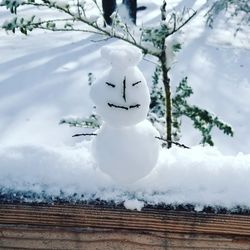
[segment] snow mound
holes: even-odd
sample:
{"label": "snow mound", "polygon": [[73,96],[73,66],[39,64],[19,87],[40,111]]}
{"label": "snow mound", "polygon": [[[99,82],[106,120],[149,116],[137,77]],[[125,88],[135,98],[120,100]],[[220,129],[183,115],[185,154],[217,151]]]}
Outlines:
{"label": "snow mound", "polygon": [[[110,178],[97,169],[90,153],[90,142],[86,142],[72,148],[66,147],[56,148],[41,146],[0,147],[0,190],[6,193],[9,189],[12,192],[24,192],[29,191],[37,193],[45,193],[49,195],[60,196],[62,193],[67,196],[78,194],[77,199],[87,200],[90,199],[99,199],[109,201],[122,202],[130,200],[135,200],[142,201],[148,204],[194,204],[199,211],[204,206],[222,206],[230,209],[237,206],[246,207],[250,208],[250,199],[249,195],[250,185],[249,179],[250,175],[250,155],[245,155],[240,153],[236,156],[230,156],[222,155],[216,148],[204,147],[195,147],[189,150],[185,149],[175,148],[168,150],[165,149],[161,150],[160,157],[157,165],[151,173],[143,179],[132,185],[125,186],[118,183],[114,183]],[[126,202],[128,207],[135,207],[133,202]]]}
{"label": "snow mound", "polygon": [[[102,173],[95,168],[95,167],[90,153],[86,143],[86,146],[79,145],[73,148],[63,147],[51,147],[40,145],[26,145],[22,146],[0,147],[0,187],[22,191],[29,191],[40,192],[45,191],[49,194],[57,195],[60,194],[60,190],[64,190],[65,193],[77,192],[78,188],[82,192],[93,192],[97,189],[99,185],[105,186],[105,178]],[[93,178],[94,182],[91,181]]]}

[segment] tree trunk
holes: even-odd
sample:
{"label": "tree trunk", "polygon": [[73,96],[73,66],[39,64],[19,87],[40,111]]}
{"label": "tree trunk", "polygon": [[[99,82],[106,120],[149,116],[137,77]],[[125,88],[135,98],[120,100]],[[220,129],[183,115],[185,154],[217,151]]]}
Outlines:
{"label": "tree trunk", "polygon": [[[165,106],[166,126],[166,138],[168,142],[167,143],[168,148],[171,148],[172,144],[172,111],[171,94],[170,83],[170,79],[168,75],[169,68],[167,66],[166,44],[166,37],[163,37],[161,43],[161,54],[159,58],[161,65],[162,72],[163,82],[165,93]],[[163,3],[161,9],[161,20],[164,22],[166,19],[166,8],[167,4],[165,0],[163,0]]]}
{"label": "tree trunk", "polygon": [[163,83],[165,92],[165,101],[166,115],[165,113],[166,119],[166,138],[168,142],[167,145],[169,149],[172,145],[171,140],[172,142],[172,111],[171,94],[170,83],[170,79],[168,75],[168,71],[166,54],[165,49],[164,49],[159,59],[160,59],[161,66],[163,79]]}
{"label": "tree trunk", "polygon": [[104,14],[103,13],[106,24],[110,25],[112,24],[112,20],[110,16],[112,15],[112,14],[116,9],[116,0],[102,0],[102,6]]}
{"label": "tree trunk", "polygon": [[[115,11],[117,6],[116,4],[116,0],[102,0],[102,6],[104,14],[104,17],[106,24],[111,25],[112,25],[112,20],[110,16],[111,16],[114,11]],[[137,0],[123,0],[123,4],[125,5],[128,10],[129,16],[133,23],[136,24],[137,5]]]}
{"label": "tree trunk", "polygon": [[123,0],[123,4],[127,7],[129,14],[129,16],[133,23],[136,24],[136,20],[137,8],[137,0]]}

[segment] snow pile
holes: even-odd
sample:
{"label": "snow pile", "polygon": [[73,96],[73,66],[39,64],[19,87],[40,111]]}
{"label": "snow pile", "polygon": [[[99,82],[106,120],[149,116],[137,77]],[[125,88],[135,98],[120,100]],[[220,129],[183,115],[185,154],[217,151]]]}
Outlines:
{"label": "snow pile", "polygon": [[250,173],[250,155],[239,154],[236,156],[227,156],[223,155],[215,148],[205,147],[207,148],[195,147],[190,150],[186,149],[174,148],[169,150],[163,149],[160,154],[159,162],[150,175],[131,185],[121,185],[113,181],[107,176],[97,169],[91,156],[90,149],[90,142],[86,142],[72,148],[64,147],[56,148],[41,146],[0,147],[0,190],[5,193],[9,190],[16,191],[31,191],[37,193],[45,193],[49,195],[60,196],[61,193],[68,195],[78,194],[77,199],[87,200],[92,199],[103,199],[101,200],[120,202],[126,201],[127,207],[139,209],[139,205],[134,202],[127,202],[130,200],[136,200],[150,204],[194,204],[199,210],[204,206],[220,206],[231,208],[238,206],[246,207],[250,208],[250,199],[249,195],[250,185],[249,179]]}
{"label": "snow pile", "polygon": [[[156,201],[160,198],[163,203],[192,203],[206,205],[219,205],[229,207],[240,205],[245,205],[249,207],[250,203],[250,199],[249,195],[250,185],[249,179],[250,175],[250,155],[245,155],[241,153],[235,156],[227,156],[220,153],[218,149],[211,147],[195,147],[190,150],[186,150],[175,148],[168,150],[163,150],[158,165],[144,185],[149,187],[149,192],[156,189],[159,193],[152,196],[149,200]],[[165,192],[164,196],[161,192]]]}
{"label": "snow pile", "polygon": [[24,146],[0,147],[0,184],[2,188],[18,190],[19,191],[30,191],[39,192],[46,191],[48,194],[59,195],[61,189],[67,194],[71,194],[78,191],[95,193],[99,186],[105,186],[106,184],[105,178],[102,173],[95,168],[89,149],[87,147],[77,146],[72,148],[62,147],[51,147],[39,145],[28,145]]}

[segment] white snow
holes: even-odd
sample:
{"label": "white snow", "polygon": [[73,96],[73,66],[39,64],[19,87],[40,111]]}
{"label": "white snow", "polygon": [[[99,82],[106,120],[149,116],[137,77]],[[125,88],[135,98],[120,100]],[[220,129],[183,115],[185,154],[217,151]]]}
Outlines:
{"label": "white snow", "polygon": [[141,211],[141,210],[144,206],[144,202],[140,201],[136,199],[132,199],[134,200],[126,200],[124,203],[125,208],[132,210],[136,210]]}
{"label": "white snow", "polygon": [[102,57],[108,61],[111,65],[117,69],[118,67],[119,72],[116,74],[119,74],[121,70],[123,70],[129,67],[133,67],[137,65],[142,59],[142,55],[141,51],[133,46],[125,44],[123,46],[119,45],[120,46],[106,46],[102,48],[101,53]]}
{"label": "white snow", "polygon": [[[142,201],[146,204],[173,204],[190,203],[196,205],[196,211],[201,211],[204,206],[224,206],[230,209],[239,206],[250,208],[249,192],[250,188],[250,142],[249,138],[250,116],[250,77],[249,73],[250,63],[249,59],[250,55],[249,29],[247,28],[234,37],[234,28],[220,20],[212,30],[204,27],[204,10],[184,29],[182,34],[183,48],[176,56],[177,61],[171,71],[172,94],[182,77],[187,76],[195,94],[190,98],[190,102],[208,109],[233,126],[235,133],[234,138],[229,138],[217,130],[213,131],[213,137],[217,148],[195,146],[200,140],[200,136],[188,120],[183,119],[183,133],[181,141],[187,145],[193,146],[191,150],[176,148],[161,150],[158,161],[154,169],[146,176],[135,183],[127,185],[117,183],[99,170],[91,152],[91,142],[78,143],[84,139],[70,137],[75,133],[84,131],[80,129],[57,125],[61,118],[70,116],[85,117],[91,113],[93,104],[89,97],[89,88],[87,78],[88,73],[92,72],[96,78],[107,77],[107,62],[100,60],[100,48],[104,45],[113,45],[118,43],[113,41],[100,41],[100,36],[78,33],[53,33],[41,31],[34,31],[27,37],[19,33],[13,35],[0,29],[0,183],[1,193],[28,191],[56,196],[77,194],[77,198],[85,200],[98,198],[109,201],[124,202],[128,209],[139,208]],[[138,24],[158,26],[160,1],[141,0],[140,5],[148,6],[146,10],[138,13]],[[150,87],[152,73],[155,65],[144,59],[139,65]],[[60,18],[62,14],[41,9],[38,16]],[[37,10],[33,8],[20,9],[19,15],[32,16]],[[185,1],[189,8],[199,8],[205,1]],[[1,7],[0,12],[0,25],[11,16]],[[179,9],[183,6],[180,0],[170,2],[168,6]],[[119,82],[123,81],[123,77],[116,75],[114,81],[120,78]],[[139,80],[143,79],[139,72]]]}
{"label": "white snow", "polygon": [[177,36],[173,37],[169,37],[167,40],[166,38],[166,54],[168,59],[167,60],[167,67],[170,68],[172,67],[175,62],[176,64],[176,55],[178,52],[173,51],[173,46],[180,43],[180,41],[179,41]]}
{"label": "white snow", "polygon": [[91,142],[85,142],[72,147],[53,147],[33,145],[6,147],[0,147],[0,157],[1,161],[0,168],[0,191],[7,193],[9,189],[16,192],[21,191],[30,191],[38,193],[43,193],[54,196],[58,196],[62,193],[67,196],[78,194],[75,199],[87,200],[92,199],[112,200],[116,202],[126,202],[131,209],[137,207],[136,202],[128,202],[128,200],[136,200],[150,204],[173,204],[173,205],[189,203],[195,205],[197,210],[201,210],[205,206],[221,206],[232,209],[238,206],[250,208],[250,199],[249,195],[250,185],[249,179],[250,173],[250,155],[245,155],[240,153],[236,156],[225,156],[217,148],[196,146],[190,150],[178,148],[166,149],[161,149],[159,160],[157,165],[149,175],[133,184],[126,185],[122,185],[114,181],[99,170],[94,163],[91,152]]}
{"label": "white snow", "polygon": [[[91,156],[87,147],[76,147],[72,148],[68,147],[51,147],[40,145],[24,145],[26,146],[0,147],[0,170],[1,174],[0,178],[1,188],[7,188],[24,191],[31,190],[37,192],[42,192],[42,190],[55,195],[60,194],[60,190],[71,193],[71,191],[76,192],[78,188],[93,192],[96,187],[96,182],[101,184],[103,180],[98,179],[98,171],[93,168]],[[88,180],[95,179],[94,183]]]}
{"label": "white snow", "polygon": [[87,20],[91,23],[97,22],[100,17],[100,15],[92,15],[90,16],[89,16]]}
{"label": "white snow", "polygon": [[69,1],[63,0],[57,0],[52,2],[56,4],[55,5],[61,8],[67,8],[68,5],[69,7]]}

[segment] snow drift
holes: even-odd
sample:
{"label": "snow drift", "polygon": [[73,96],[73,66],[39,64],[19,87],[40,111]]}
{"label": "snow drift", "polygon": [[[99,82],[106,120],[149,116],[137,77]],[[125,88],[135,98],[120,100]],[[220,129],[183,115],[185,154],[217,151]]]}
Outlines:
{"label": "snow drift", "polygon": [[61,194],[70,196],[75,195],[76,199],[84,200],[95,199],[100,199],[108,201],[122,202],[133,199],[145,202],[149,204],[158,204],[162,203],[169,204],[192,204],[201,209],[204,206],[222,206],[230,209],[236,206],[250,207],[250,199],[249,195],[250,185],[249,179],[250,173],[250,155],[245,155],[240,153],[236,156],[226,156],[221,154],[216,148],[206,147],[196,147],[189,149],[173,148],[169,150],[163,148],[160,153],[160,158],[157,165],[149,175],[133,184],[127,185],[121,185],[111,180],[111,178],[102,173],[95,165],[90,152],[91,142],[85,142],[73,147],[62,147],[58,148],[38,145],[7,147],[0,147],[0,191],[6,193],[10,191],[12,192],[28,191],[36,193],[45,193],[59,198]]}

